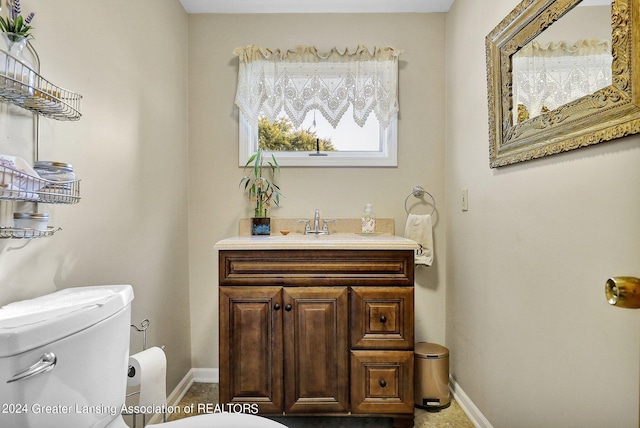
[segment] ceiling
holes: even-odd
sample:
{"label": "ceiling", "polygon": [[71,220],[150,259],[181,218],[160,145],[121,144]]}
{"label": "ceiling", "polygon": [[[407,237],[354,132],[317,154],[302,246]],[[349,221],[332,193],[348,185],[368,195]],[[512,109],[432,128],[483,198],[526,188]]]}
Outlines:
{"label": "ceiling", "polygon": [[378,13],[411,12],[447,12],[454,0],[272,0],[268,1],[262,0],[180,0],[185,10],[189,13]]}

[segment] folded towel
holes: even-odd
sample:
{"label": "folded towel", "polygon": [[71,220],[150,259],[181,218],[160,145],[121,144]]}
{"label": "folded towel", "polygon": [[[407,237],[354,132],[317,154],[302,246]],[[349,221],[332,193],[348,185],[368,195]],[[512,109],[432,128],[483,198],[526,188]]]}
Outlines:
{"label": "folded towel", "polygon": [[434,251],[432,231],[432,219],[430,214],[424,215],[419,215],[409,214],[406,225],[405,232],[405,237],[413,240],[420,245],[420,248],[415,251],[415,265],[422,265],[431,266],[434,258]]}
{"label": "folded towel", "polygon": [[[19,157],[4,155],[0,154],[0,187],[10,189],[4,192],[3,196],[7,196],[17,198],[37,199],[37,194],[34,193],[47,184],[45,180],[40,180],[36,171],[25,161]],[[19,194],[14,191],[18,189],[28,191],[28,194]],[[25,196],[27,195],[36,195],[34,196]]]}

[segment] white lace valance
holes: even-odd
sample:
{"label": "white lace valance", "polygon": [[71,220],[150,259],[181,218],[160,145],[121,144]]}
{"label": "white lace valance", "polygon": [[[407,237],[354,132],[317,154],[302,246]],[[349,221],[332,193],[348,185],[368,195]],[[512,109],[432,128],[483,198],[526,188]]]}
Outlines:
{"label": "white lace valance", "polygon": [[243,48],[236,48],[233,53],[239,57],[239,71],[236,104],[247,120],[255,124],[262,113],[272,124],[283,109],[297,128],[310,110],[318,110],[335,129],[349,105],[353,106],[353,120],[362,127],[372,110],[382,127],[386,129],[392,117],[398,112],[398,57],[400,52],[392,48],[374,48],[373,52],[360,45],[353,53],[347,50],[341,52],[334,48],[330,52],[321,53],[315,47],[299,46],[292,50],[270,50],[251,45]]}
{"label": "white lace valance", "polygon": [[[581,40],[572,45],[563,42],[557,43],[540,44],[535,41],[526,46],[513,57],[513,93],[515,104],[519,108],[514,110],[514,124],[525,118],[536,116],[547,110],[551,110],[594,92],[611,84],[612,76],[612,56],[609,40]],[[522,109],[527,112],[523,117]]]}

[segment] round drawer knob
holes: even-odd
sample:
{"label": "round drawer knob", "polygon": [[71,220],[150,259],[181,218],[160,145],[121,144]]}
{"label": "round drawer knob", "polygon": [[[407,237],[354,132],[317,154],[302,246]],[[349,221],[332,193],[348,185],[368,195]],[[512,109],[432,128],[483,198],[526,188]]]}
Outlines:
{"label": "round drawer knob", "polygon": [[287,304],[285,307],[286,312],[287,311],[291,311],[292,307],[292,305],[291,304]]}
{"label": "round drawer knob", "polygon": [[280,306],[277,302],[275,305],[274,303],[273,309],[276,311],[280,310]]}
{"label": "round drawer knob", "polygon": [[384,388],[384,386],[385,388],[387,384],[385,380],[383,379],[382,378],[379,382],[380,386]]}
{"label": "round drawer knob", "polygon": [[387,319],[383,314],[380,318],[380,322],[382,323],[386,323]]}

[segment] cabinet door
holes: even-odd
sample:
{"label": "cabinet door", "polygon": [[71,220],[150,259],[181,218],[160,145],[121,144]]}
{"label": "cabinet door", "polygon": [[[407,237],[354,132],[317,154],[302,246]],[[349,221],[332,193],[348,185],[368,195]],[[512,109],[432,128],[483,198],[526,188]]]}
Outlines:
{"label": "cabinet door", "polygon": [[285,287],[283,293],[284,312],[283,317],[285,361],[285,413],[349,412],[348,374],[348,291],[346,287]]}
{"label": "cabinet door", "polygon": [[219,353],[220,365],[220,403],[257,403],[261,413],[282,413],[283,370],[282,347],[282,287],[262,287],[219,287],[220,349]]}

